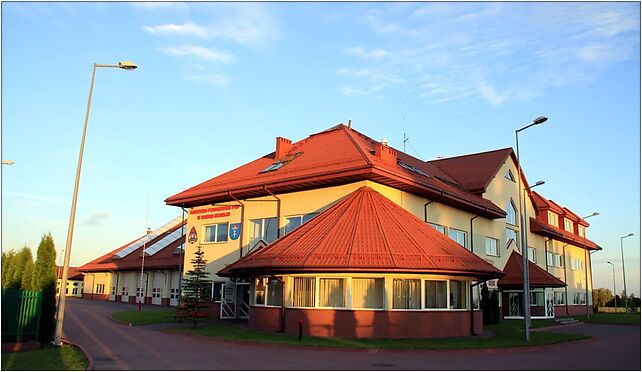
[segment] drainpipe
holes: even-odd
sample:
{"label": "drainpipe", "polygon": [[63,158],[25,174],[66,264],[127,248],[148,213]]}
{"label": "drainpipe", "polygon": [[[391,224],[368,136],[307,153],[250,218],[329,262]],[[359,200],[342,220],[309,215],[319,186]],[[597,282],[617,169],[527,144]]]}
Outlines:
{"label": "drainpipe", "polygon": [[147,294],[148,294],[148,288],[149,276],[149,272],[146,272],[145,275],[146,276],[145,281],[145,287],[143,291],[143,303],[145,303],[145,299]]}
{"label": "drainpipe", "polygon": [[546,238],[545,243],[545,264],[546,272],[548,273],[549,271],[547,255],[548,251],[547,248],[548,244],[547,244],[550,240],[551,242],[551,238]]}
{"label": "drainpipe", "polygon": [[281,236],[281,230],[280,226],[281,218],[280,214],[281,206],[281,199],[280,199],[269,190],[268,190],[266,186],[264,184],[264,190],[267,192],[277,200],[277,238],[278,240]]}
{"label": "drainpipe", "polygon": [[474,253],[474,248],[473,229],[473,220],[477,218],[479,216],[477,215],[476,215],[470,219],[470,252],[473,253]]}
{"label": "drainpipe", "polygon": [[[563,247],[563,252],[564,260],[563,258],[564,265],[563,270],[564,268],[564,280],[565,284],[567,284],[567,267],[566,262],[565,247],[570,244],[565,244]],[[567,314],[567,316],[569,315],[568,302],[569,302],[568,295],[568,285],[565,286],[565,306]]]}
{"label": "drainpipe", "polygon": [[[239,237],[239,258],[243,257],[242,251],[243,247],[243,240],[244,220],[244,216],[245,204],[238,200],[232,193],[228,191],[228,195],[241,205],[241,215],[240,220],[241,223]],[[249,250],[252,247],[248,247]]]}
{"label": "drainpipe", "polygon": [[[93,300],[93,298],[95,290],[95,284],[94,286],[95,280],[95,273],[89,274],[92,275],[92,290],[91,294],[90,299]],[[62,287],[61,290],[60,294],[63,295],[62,292]],[[66,297],[66,293],[65,291],[65,295]],[[66,292],[66,287],[65,290]]]}
{"label": "drainpipe", "polygon": [[269,277],[274,279],[278,281],[282,284],[282,294],[281,317],[280,328],[279,332],[282,333],[285,331],[285,281],[273,275],[269,275]]}
{"label": "drainpipe", "polygon": [[469,303],[470,309],[470,321],[471,335],[474,336],[476,335],[474,331],[474,319],[473,298],[473,287],[477,286],[485,282],[485,279],[484,281],[480,281],[476,283],[472,284],[471,284],[469,292],[470,292],[470,299]]}
{"label": "drainpipe", "polygon": [[427,217],[427,206],[431,204],[435,200],[432,200],[424,204],[424,221],[427,223],[428,222]]}

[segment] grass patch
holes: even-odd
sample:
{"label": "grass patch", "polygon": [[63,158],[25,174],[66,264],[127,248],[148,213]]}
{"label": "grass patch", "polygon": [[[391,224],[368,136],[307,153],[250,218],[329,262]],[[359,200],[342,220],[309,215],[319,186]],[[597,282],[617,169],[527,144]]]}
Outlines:
{"label": "grass patch", "polygon": [[112,317],[120,321],[134,325],[142,325],[160,323],[169,323],[177,321],[176,314],[176,310],[143,310],[139,311],[135,310],[128,310],[126,311],[120,311],[112,313]]}
{"label": "grass patch", "polygon": [[635,325],[640,325],[641,315],[640,313],[595,313],[587,319],[585,315],[583,316],[575,316],[576,319],[587,323],[597,323],[612,324]]}
{"label": "grass patch", "polygon": [[[179,332],[207,336],[231,340],[239,340],[286,345],[292,345],[315,346],[360,349],[424,349],[428,350],[457,349],[502,348],[508,347],[545,345],[588,338],[588,336],[545,332],[531,332],[531,341],[527,344],[523,339],[523,333],[520,321],[505,320],[499,324],[486,327],[495,334],[489,337],[473,337],[438,339],[368,339],[305,337],[300,341],[294,336],[273,332],[265,332],[248,329],[235,324],[217,324],[196,328],[179,328],[174,331]],[[534,327],[539,325],[534,323]]]}
{"label": "grass patch", "polygon": [[86,370],[88,363],[84,353],[78,348],[68,345],[64,345],[60,347],[53,347],[49,346],[37,350],[17,352],[1,352],[2,360],[1,364],[2,370]]}

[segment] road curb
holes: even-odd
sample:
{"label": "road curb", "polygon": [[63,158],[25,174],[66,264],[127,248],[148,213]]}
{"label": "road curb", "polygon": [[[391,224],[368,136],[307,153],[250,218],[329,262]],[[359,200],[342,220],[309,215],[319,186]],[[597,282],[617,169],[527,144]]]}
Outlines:
{"label": "road curb", "polygon": [[61,341],[65,344],[67,344],[76,347],[82,351],[87,359],[88,363],[86,370],[89,371],[94,370],[94,361],[92,356],[88,353],[86,349],[78,344],[72,342],[66,339],[61,339]]}
{"label": "road curb", "polygon": [[114,322],[119,324],[131,327],[132,325],[132,323],[125,322],[117,319],[113,317],[111,312],[108,316],[109,319]]}
{"label": "road curb", "polygon": [[562,328],[572,327],[575,326],[584,324],[586,323],[580,322],[574,322],[576,323],[564,324],[556,325],[552,326],[533,328],[531,328],[531,332],[535,332],[552,330]]}

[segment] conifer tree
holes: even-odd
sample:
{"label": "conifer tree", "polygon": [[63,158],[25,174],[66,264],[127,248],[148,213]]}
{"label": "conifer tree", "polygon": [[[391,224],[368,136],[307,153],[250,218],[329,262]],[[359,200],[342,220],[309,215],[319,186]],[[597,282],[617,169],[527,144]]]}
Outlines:
{"label": "conifer tree", "polygon": [[33,277],[34,265],[32,253],[30,249],[25,246],[21,252],[20,252],[23,256],[24,266],[22,275],[20,288],[23,290],[33,290]]}
{"label": "conifer tree", "polygon": [[182,317],[193,322],[195,328],[199,319],[210,316],[201,310],[207,308],[206,302],[205,291],[208,282],[209,272],[205,270],[207,262],[203,257],[204,253],[199,246],[195,252],[194,257],[191,261],[193,268],[187,272],[186,278],[184,279],[181,302],[186,315]]}
{"label": "conifer tree", "polygon": [[50,233],[44,234],[38,247],[36,261],[34,266],[33,285],[33,289],[38,290],[43,290],[43,307],[41,316],[40,337],[40,342],[47,343],[52,339],[55,328],[55,315],[56,311],[55,290],[57,277],[56,272],[56,252],[54,242]]}
{"label": "conifer tree", "polygon": [[[10,273],[9,282],[7,286],[8,288],[23,289],[28,289],[20,287],[23,283],[23,278],[25,274],[26,269],[32,261],[32,255],[30,249],[26,246],[25,246],[16,253],[11,263]],[[27,275],[31,276],[31,271]],[[28,285],[29,288],[32,286]]]}
{"label": "conifer tree", "polygon": [[11,288],[11,283],[13,276],[13,272],[15,268],[14,263],[16,252],[12,250],[8,252],[2,252],[2,288]]}

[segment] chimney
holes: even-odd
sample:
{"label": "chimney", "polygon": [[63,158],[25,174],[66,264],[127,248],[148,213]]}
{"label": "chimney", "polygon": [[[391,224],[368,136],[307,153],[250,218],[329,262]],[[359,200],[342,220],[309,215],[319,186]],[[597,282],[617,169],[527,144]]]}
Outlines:
{"label": "chimney", "polygon": [[276,140],[276,145],[275,160],[278,160],[284,157],[288,151],[292,148],[292,141],[288,139],[281,137],[277,137]]}
{"label": "chimney", "polygon": [[152,233],[153,231],[148,227],[146,231],[146,235],[148,235]]}
{"label": "chimney", "polygon": [[378,143],[380,144],[376,145],[375,152],[376,157],[380,159],[383,163],[391,165],[397,165],[397,151],[383,143]]}

